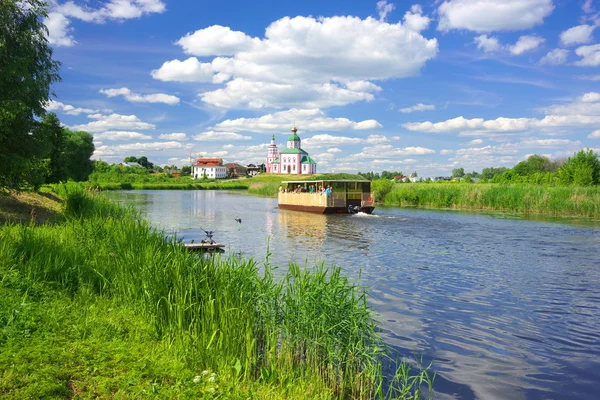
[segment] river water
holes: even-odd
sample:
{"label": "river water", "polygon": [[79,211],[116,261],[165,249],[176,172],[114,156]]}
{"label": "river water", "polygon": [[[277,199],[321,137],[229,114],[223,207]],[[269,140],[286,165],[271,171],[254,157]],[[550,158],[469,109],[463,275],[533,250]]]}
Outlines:
{"label": "river water", "polygon": [[548,219],[527,220],[513,215],[424,210],[379,206],[372,215],[321,215],[277,209],[277,200],[221,191],[123,191],[105,193],[112,199],[138,207],[153,224],[187,241],[204,237],[203,229],[216,230],[215,239],[227,246],[227,253],[241,253],[263,263],[268,252],[272,264],[284,267],[291,261],[311,265],[318,261],[341,266],[347,276],[367,287],[385,341],[401,356],[422,358],[437,374],[434,386],[437,399],[600,399],[600,221]]}

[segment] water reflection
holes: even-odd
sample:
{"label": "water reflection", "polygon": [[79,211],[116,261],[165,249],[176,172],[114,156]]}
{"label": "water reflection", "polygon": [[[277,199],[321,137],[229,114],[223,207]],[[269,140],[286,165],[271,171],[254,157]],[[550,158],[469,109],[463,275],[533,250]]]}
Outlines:
{"label": "water reflection", "polygon": [[[436,386],[441,398],[482,399],[533,399],[562,398],[595,399],[600,389],[600,294],[600,224],[549,220],[526,220],[512,216],[379,207],[373,216],[349,215],[319,215],[276,209],[276,201],[221,192],[197,191],[193,192],[122,192],[109,195],[140,207],[156,227],[169,228],[188,239],[201,234],[200,226],[217,229],[216,237],[228,246],[228,250],[263,259],[270,246],[272,263],[285,267],[290,260],[301,264],[320,260],[342,266],[345,274],[369,287],[370,303],[376,312],[384,339],[403,356],[423,354],[425,364],[431,361],[438,374]],[[241,225],[233,218],[242,218]]]}

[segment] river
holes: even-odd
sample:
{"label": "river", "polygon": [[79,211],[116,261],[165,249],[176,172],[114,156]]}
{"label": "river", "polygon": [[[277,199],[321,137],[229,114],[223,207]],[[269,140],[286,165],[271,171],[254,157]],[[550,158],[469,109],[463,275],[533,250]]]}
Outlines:
{"label": "river", "polygon": [[377,207],[373,215],[319,215],[277,209],[277,200],[221,191],[123,191],[105,193],[112,199],[137,206],[154,225],[187,241],[204,238],[203,229],[216,230],[215,239],[227,246],[227,253],[240,253],[264,263],[267,253],[272,264],[284,267],[291,261],[311,265],[319,261],[340,266],[346,275],[366,287],[385,341],[399,354],[409,358],[420,357],[437,373],[434,388],[438,399],[597,399],[600,393],[600,221],[545,219],[529,220],[506,214],[489,214],[386,207]]}

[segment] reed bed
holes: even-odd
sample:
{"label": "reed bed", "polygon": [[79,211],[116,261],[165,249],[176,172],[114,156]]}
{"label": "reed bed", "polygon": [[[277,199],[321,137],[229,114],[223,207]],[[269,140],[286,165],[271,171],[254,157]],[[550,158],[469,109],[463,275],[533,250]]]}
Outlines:
{"label": "reed bed", "polygon": [[423,389],[431,391],[432,382],[425,370],[410,375],[406,365],[400,365],[395,376],[388,379],[382,375],[382,361],[386,355],[386,348],[376,331],[376,324],[371,315],[365,291],[347,280],[338,268],[319,265],[309,268],[293,264],[276,274],[268,259],[260,266],[252,259],[204,257],[186,252],[179,241],[166,239],[162,232],[155,231],[132,209],[124,208],[87,192],[79,185],[63,185],[55,189],[62,197],[67,222],[59,225],[8,225],[0,228],[0,259],[4,274],[17,274],[23,281],[38,282],[75,297],[83,292],[114,301],[139,313],[152,325],[157,338],[167,343],[177,357],[201,376],[200,371],[215,371],[220,378],[234,384],[229,389],[243,393],[269,393],[269,398],[420,398]]}
{"label": "reed bed", "polygon": [[491,210],[560,216],[600,217],[600,187],[545,186],[537,185],[461,184],[446,184],[418,183],[416,184],[395,184],[385,196],[383,200],[385,204],[394,205],[462,209]]}

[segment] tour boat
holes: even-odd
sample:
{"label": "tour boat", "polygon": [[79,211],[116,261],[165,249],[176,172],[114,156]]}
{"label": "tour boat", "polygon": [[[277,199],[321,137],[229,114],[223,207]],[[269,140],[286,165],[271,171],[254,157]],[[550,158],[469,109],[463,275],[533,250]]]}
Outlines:
{"label": "tour boat", "polygon": [[371,181],[347,180],[306,180],[304,181],[284,181],[281,185],[278,196],[278,207],[284,209],[320,213],[356,213],[360,212],[371,214],[374,209],[374,203],[370,187]]}

